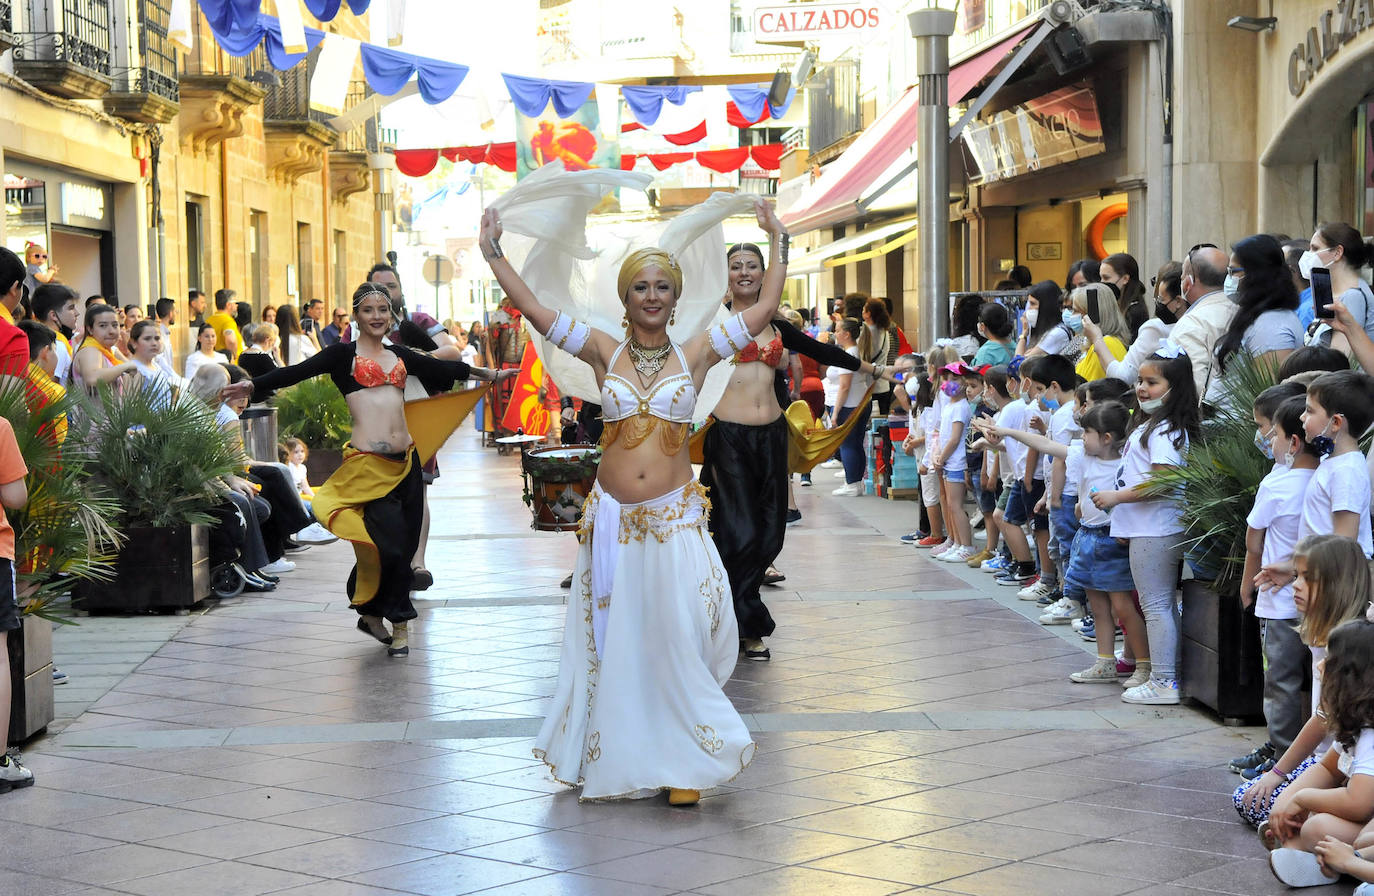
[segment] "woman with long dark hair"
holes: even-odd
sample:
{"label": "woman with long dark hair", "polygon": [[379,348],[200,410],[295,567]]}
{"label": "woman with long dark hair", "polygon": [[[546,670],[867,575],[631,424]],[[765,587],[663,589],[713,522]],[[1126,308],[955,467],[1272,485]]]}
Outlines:
{"label": "woman with long dark hair", "polygon": [[1118,305],[1129,328],[1130,342],[1134,342],[1142,325],[1151,315],[1146,300],[1146,290],[1140,279],[1138,263],[1134,257],[1126,253],[1115,253],[1100,261],[1099,268],[1100,281],[1114,286],[1119,294]]}
{"label": "woman with long dark hair", "polygon": [[[1296,310],[1300,300],[1279,242],[1269,234],[1256,234],[1238,241],[1232,248],[1224,290],[1238,307],[1230,324],[1219,340],[1215,351],[1220,371],[1224,374],[1232,356],[1241,349],[1276,369],[1288,355],[1302,345],[1304,332]],[[1213,392],[1222,388],[1219,380],[1214,380]],[[1209,401],[1218,397],[1214,394],[1205,397]]]}
{"label": "woman with long dark hair", "polygon": [[[1356,229],[1346,223],[1332,222],[1320,224],[1311,237],[1308,251],[1304,252],[1298,262],[1301,276],[1310,282],[1314,266],[1330,270],[1332,296],[1347,308],[1358,325],[1374,339],[1374,291],[1361,275],[1361,271],[1374,255],[1374,249]],[[1324,325],[1319,327],[1313,338],[1318,344],[1327,345],[1348,355],[1352,352],[1346,335]]]}
{"label": "woman with long dark hair", "polygon": [[1074,336],[1072,329],[1063,322],[1063,295],[1058,284],[1051,280],[1044,280],[1032,286],[1027,296],[1025,310],[1022,317],[1022,331],[1016,346],[1015,355],[1029,357],[1045,354],[1064,354]]}
{"label": "woman with long dark hair", "polygon": [[283,365],[288,366],[308,359],[317,354],[320,349],[313,336],[304,332],[297,309],[294,305],[287,303],[278,307],[276,320],[280,336],[280,354]]}

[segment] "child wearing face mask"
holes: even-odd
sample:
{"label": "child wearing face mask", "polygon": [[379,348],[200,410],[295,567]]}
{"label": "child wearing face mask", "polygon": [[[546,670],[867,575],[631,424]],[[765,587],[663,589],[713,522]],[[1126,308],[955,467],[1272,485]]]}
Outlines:
{"label": "child wearing face mask", "polygon": [[[1178,659],[1181,646],[1179,608],[1175,598],[1184,548],[1184,528],[1178,496],[1153,494],[1147,490],[1151,474],[1184,465],[1189,442],[1200,435],[1199,401],[1188,356],[1178,345],[1166,340],[1157,352],[1141,364],[1136,394],[1141,412],[1134,416],[1123,457],[1122,472],[1116,489],[1100,489],[1089,496],[1098,509],[1111,512],[1110,535],[1127,541],[1131,571],[1145,620],[1151,665],[1148,679],[1124,691],[1123,702],[1148,705],[1179,704]],[[1135,681],[1144,678],[1140,666]]]}
{"label": "child wearing face mask", "polygon": [[1371,540],[1370,515],[1371,484],[1364,457],[1359,453],[1358,439],[1374,420],[1374,378],[1362,372],[1350,370],[1323,374],[1308,386],[1302,422],[1305,434],[1322,459],[1305,493],[1299,536],[1333,533],[1356,539],[1368,558],[1374,550]]}
{"label": "child wearing face mask", "polygon": [[1254,604],[1261,631],[1264,660],[1264,710],[1269,740],[1248,754],[1231,760],[1227,768],[1251,780],[1271,770],[1277,757],[1291,747],[1303,726],[1303,710],[1301,696],[1307,652],[1298,633],[1298,612],[1294,602],[1292,582],[1279,575],[1274,583],[1260,573],[1265,566],[1290,565],[1298,537],[1304,496],[1317,467],[1317,457],[1303,433],[1301,418],[1305,404],[1301,385],[1286,382],[1261,391],[1253,405],[1257,446],[1275,465],[1259,486],[1247,523],[1245,567],[1241,577],[1240,599],[1245,608]]}
{"label": "child wearing face mask", "polygon": [[[972,545],[972,536],[968,518],[963,509],[968,469],[964,436],[972,415],[968,392],[971,384],[966,380],[969,369],[961,361],[947,365],[942,372],[947,375],[940,389],[949,401],[941,414],[939,430],[940,441],[931,466],[942,474],[942,514],[949,527],[951,547],[932,554],[933,559],[954,563],[966,563],[977,551]],[[974,398],[982,391],[981,377],[977,377]]]}

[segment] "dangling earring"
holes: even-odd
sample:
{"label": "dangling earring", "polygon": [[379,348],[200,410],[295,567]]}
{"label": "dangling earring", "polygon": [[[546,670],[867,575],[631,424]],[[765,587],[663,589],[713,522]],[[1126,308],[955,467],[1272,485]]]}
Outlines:
{"label": "dangling earring", "polygon": [[622,317],[622,326],[626,332],[627,336],[629,334],[631,326],[628,317],[628,312]]}
{"label": "dangling earring", "polygon": [[675,324],[676,309],[676,305],[675,305],[670,313],[669,324],[671,326]]}

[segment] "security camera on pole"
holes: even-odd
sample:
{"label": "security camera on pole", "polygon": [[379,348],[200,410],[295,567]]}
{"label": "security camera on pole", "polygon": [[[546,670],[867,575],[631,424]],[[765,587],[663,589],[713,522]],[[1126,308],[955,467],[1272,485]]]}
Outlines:
{"label": "security camera on pole", "polygon": [[949,39],[955,28],[955,11],[936,8],[924,8],[910,13],[907,20],[917,44],[918,115],[916,141],[918,145],[918,219],[919,225],[917,282],[919,318],[919,337],[922,344],[930,344],[934,339],[948,334],[949,321],[948,230],[948,206],[949,184],[948,159],[949,128],[948,111]]}

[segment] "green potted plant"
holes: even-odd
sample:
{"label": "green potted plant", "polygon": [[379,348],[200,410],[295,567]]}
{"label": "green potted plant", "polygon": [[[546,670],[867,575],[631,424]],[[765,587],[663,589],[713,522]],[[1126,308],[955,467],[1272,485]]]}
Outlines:
{"label": "green potted plant", "polygon": [[1203,426],[1203,436],[1190,445],[1185,466],[1152,476],[1152,490],[1180,493],[1189,542],[1187,561],[1195,576],[1183,583],[1181,675],[1186,695],[1208,706],[1224,718],[1245,718],[1262,714],[1262,674],[1258,623],[1253,614],[1243,611],[1238,597],[1244,561],[1247,518],[1260,482],[1273,466],[1254,446],[1255,426],[1251,411],[1255,397],[1277,381],[1275,368],[1239,352],[1230,359],[1224,378],[1228,400]]}
{"label": "green potted plant", "polygon": [[309,452],[306,465],[308,481],[317,486],[330,476],[342,462],[342,452],[351,436],[352,419],[345,399],[327,378],[317,377],[300,383],[278,392],[275,398],[279,439],[298,438],[308,446]]}
{"label": "green potted plant", "polygon": [[223,477],[243,470],[243,456],[236,442],[215,424],[215,415],[202,402],[187,395],[163,404],[149,390],[133,389],[121,394],[102,388],[95,398],[82,403],[80,439],[97,460],[92,471],[95,482],[118,497],[115,524],[123,539],[112,579],[82,581],[73,594],[73,607],[86,610],[144,611],[189,608],[209,595],[208,525],[215,521],[210,511],[221,499]]}
{"label": "green potted plant", "polygon": [[26,484],[29,498],[24,507],[5,511],[15,534],[17,591],[22,613],[22,628],[8,635],[12,700],[8,729],[10,741],[21,742],[44,730],[54,717],[52,686],[52,623],[70,624],[57,603],[75,581],[110,577],[119,541],[112,524],[115,502],[90,480],[90,455],[78,444],[62,444],[57,437],[74,405],[70,397],[37,405],[21,381],[6,377],[0,380],[0,414],[10,422],[28,469]]}

